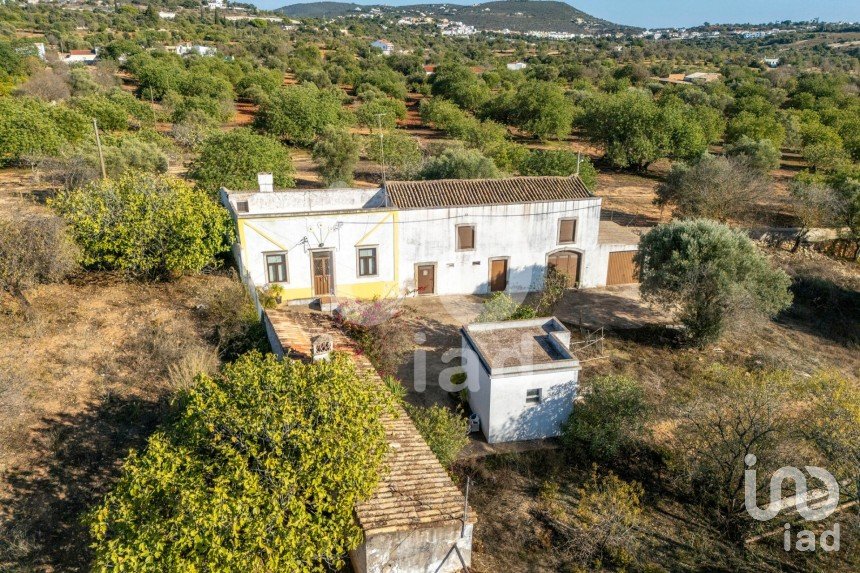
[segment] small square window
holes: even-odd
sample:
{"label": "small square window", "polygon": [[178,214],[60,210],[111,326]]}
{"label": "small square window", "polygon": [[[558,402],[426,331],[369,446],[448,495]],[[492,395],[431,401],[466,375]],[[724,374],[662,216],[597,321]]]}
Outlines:
{"label": "small square window", "polygon": [[456,248],[458,251],[469,250],[474,250],[475,246],[475,225],[459,225],[455,228],[457,232],[456,237]]}
{"label": "small square window", "polygon": [[541,401],[541,389],[529,389],[526,393],[526,404],[539,404]]}
{"label": "small square window", "polygon": [[358,273],[359,277],[374,276],[378,275],[377,268],[377,247],[362,247],[358,249]]}
{"label": "small square window", "polygon": [[558,240],[559,244],[575,243],[576,236],[576,219],[561,219],[559,222],[559,229]]}
{"label": "small square window", "polygon": [[265,256],[267,275],[267,283],[274,283],[287,282],[288,280],[287,267],[287,253],[267,253]]}
{"label": "small square window", "polygon": [[236,211],[239,213],[248,213],[249,211],[249,202],[247,201],[237,201],[236,206]]}

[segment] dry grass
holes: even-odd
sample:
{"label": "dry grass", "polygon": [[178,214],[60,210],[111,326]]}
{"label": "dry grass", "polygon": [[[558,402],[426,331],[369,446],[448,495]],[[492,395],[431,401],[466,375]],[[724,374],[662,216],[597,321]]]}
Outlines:
{"label": "dry grass", "polygon": [[218,366],[212,317],[199,311],[213,293],[233,289],[235,278],[219,275],[188,277],[173,283],[143,284],[121,282],[108,275],[90,276],[85,281],[41,287],[29,293],[35,319],[26,322],[9,313],[0,315],[0,465],[0,570],[85,570],[88,564],[87,535],[79,521],[81,513],[96,503],[109,484],[129,448],[141,446],[165,414],[172,391],[187,384],[198,371],[213,372]]}

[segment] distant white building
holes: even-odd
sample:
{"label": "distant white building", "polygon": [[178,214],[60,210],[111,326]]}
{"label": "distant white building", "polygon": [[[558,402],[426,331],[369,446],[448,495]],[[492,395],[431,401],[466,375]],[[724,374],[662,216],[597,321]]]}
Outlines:
{"label": "distant white building", "polygon": [[188,43],[184,44],[181,44],[172,48],[168,47],[168,51],[172,51],[178,55],[183,56],[190,55],[209,56],[213,56],[217,53],[217,49],[215,47],[200,45],[195,45]]}
{"label": "distant white building", "polygon": [[176,13],[175,12],[165,11],[159,11],[158,14],[159,18],[167,20],[171,20],[175,19],[176,15]]}
{"label": "distant white building", "polygon": [[516,62],[512,63],[508,63],[506,66],[508,70],[515,71],[519,71],[524,69],[528,67],[528,64],[524,62]]}
{"label": "distant white building", "polygon": [[695,72],[684,76],[684,81],[688,83],[709,83],[714,81],[718,81],[721,77],[721,74],[717,73],[707,72]]}
{"label": "distant white building", "polygon": [[470,408],[480,419],[480,428],[489,443],[542,439],[560,435],[562,425],[571,414],[578,391],[580,363],[570,352],[570,332],[554,317],[511,321],[469,324],[461,329],[463,368],[466,373]]}
{"label": "distant white building", "polygon": [[390,42],[384,39],[380,39],[370,43],[371,47],[376,48],[382,51],[383,55],[387,56],[392,54],[394,50],[394,45]]}
{"label": "distant white building", "polygon": [[207,5],[209,9],[227,9],[227,0],[209,0]]}
{"label": "distant white building", "polygon": [[71,64],[81,63],[86,64],[94,64],[98,58],[98,50],[72,50],[67,54],[63,55],[61,59],[64,63]]}
{"label": "distant white building", "polygon": [[771,58],[765,58],[763,62],[771,68],[775,68],[779,66],[780,62],[780,58],[775,57]]}

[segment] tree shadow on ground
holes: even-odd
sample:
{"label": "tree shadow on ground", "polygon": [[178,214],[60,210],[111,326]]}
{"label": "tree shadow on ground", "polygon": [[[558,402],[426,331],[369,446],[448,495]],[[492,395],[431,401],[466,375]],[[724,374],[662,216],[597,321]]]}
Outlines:
{"label": "tree shadow on ground", "polygon": [[801,275],[794,278],[791,288],[794,298],[792,305],[778,316],[778,320],[790,327],[848,347],[860,346],[860,292],[853,290],[821,277]]}
{"label": "tree shadow on ground", "polygon": [[109,394],[97,402],[92,402],[81,412],[45,418],[32,439],[33,448],[37,451],[38,461],[28,464],[28,469],[13,468],[3,476],[4,486],[9,492],[2,511],[4,523],[0,532],[0,571],[52,570],[65,571],[89,571],[92,556],[88,531],[82,520],[85,513],[99,502],[117,476],[129,449],[143,447],[148,437],[163,419],[167,410],[166,400],[153,401],[136,398],[120,398]]}

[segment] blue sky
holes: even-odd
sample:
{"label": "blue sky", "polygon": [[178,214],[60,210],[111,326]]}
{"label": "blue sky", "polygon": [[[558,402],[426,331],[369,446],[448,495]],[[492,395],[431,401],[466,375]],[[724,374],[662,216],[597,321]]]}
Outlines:
{"label": "blue sky", "polygon": [[[675,26],[693,26],[707,21],[713,23],[756,23],[786,20],[806,20],[816,18],[827,21],[860,21],[860,0],[576,0],[568,3],[592,15],[618,23],[646,27]],[[380,4],[400,5],[426,2],[410,0],[343,0],[364,4]],[[295,0],[253,0],[257,6],[270,9],[299,2]],[[453,0],[452,3],[470,4],[466,0]]]}

